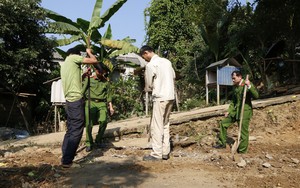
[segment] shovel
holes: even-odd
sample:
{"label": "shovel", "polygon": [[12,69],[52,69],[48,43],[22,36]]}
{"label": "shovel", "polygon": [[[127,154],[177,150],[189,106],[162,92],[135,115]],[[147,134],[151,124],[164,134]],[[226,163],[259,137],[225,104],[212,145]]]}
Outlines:
{"label": "shovel", "polygon": [[[245,84],[243,92],[242,106],[241,109],[240,120],[239,125],[238,136],[237,141],[236,139],[231,149],[232,157],[234,161],[235,159],[235,157],[234,156],[239,146],[240,142],[241,133],[242,125],[244,111],[245,99],[246,99],[247,85]],[[246,75],[246,80],[248,80],[249,75]]]}
{"label": "shovel", "polygon": [[[91,102],[90,87],[90,81],[91,71],[92,70],[88,69],[88,85],[87,83],[88,87],[87,85],[88,89],[88,116],[87,114],[88,118],[87,117],[88,121],[88,128],[87,132],[88,130],[88,135],[91,135],[92,133],[91,117],[90,116],[91,112],[90,114],[91,109],[90,111],[91,107]],[[92,139],[91,142],[93,142]]]}

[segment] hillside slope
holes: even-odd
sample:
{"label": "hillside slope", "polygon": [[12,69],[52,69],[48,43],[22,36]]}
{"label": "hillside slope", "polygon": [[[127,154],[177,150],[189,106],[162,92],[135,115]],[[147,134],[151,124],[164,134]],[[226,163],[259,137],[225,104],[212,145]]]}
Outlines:
{"label": "hillside slope", "polygon": [[[147,148],[147,136],[142,133],[139,128],[127,130],[127,134],[122,134],[119,141],[109,139],[106,147],[86,153],[83,144],[77,154],[76,160],[82,167],[65,171],[59,167],[61,154],[59,142],[38,142],[39,139],[44,140],[51,139],[49,135],[40,136],[34,141],[22,141],[2,143],[0,149],[0,187],[134,187],[253,187],[298,187],[300,175],[300,143],[300,100],[294,100],[258,107],[254,111],[254,115],[250,125],[251,140],[248,154],[239,155],[239,161],[232,161],[229,144],[224,150],[215,150],[210,146],[215,142],[218,129],[218,122],[223,117],[219,115],[209,116],[194,119],[194,121],[182,121],[182,123],[173,123],[179,121],[173,114],[172,118],[173,124],[171,130],[173,148],[170,160],[159,162],[142,162],[142,156],[151,152]],[[228,131],[230,138],[235,139],[237,132],[237,126],[232,126]],[[62,140],[63,133],[51,134],[53,140]],[[194,112],[186,112],[194,116]],[[239,163],[244,160],[244,164]],[[142,122],[147,120],[139,120]]]}

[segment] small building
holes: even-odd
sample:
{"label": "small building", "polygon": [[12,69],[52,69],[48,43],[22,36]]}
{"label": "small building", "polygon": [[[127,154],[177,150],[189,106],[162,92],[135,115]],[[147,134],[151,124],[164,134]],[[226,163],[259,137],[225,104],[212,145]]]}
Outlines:
{"label": "small building", "polygon": [[122,76],[125,80],[130,75],[134,75],[137,69],[139,70],[142,68],[144,68],[147,62],[141,57],[138,54],[134,53],[127,53],[129,54],[120,55],[115,59],[119,62],[120,62],[118,66],[119,70],[124,70],[122,71],[120,76]]}
{"label": "small building", "polygon": [[235,58],[227,58],[214,63],[213,63],[207,67],[206,68],[206,104],[209,104],[209,89],[212,88],[216,88],[217,90],[217,103],[219,106],[220,102],[220,88],[225,86],[226,90],[226,97],[227,95],[227,86],[232,86],[233,84],[231,76],[231,73],[236,70],[240,70],[242,66],[241,66]]}
{"label": "small building", "polygon": [[60,63],[64,62],[64,58],[57,52],[54,52],[53,55],[52,62],[62,64]]}

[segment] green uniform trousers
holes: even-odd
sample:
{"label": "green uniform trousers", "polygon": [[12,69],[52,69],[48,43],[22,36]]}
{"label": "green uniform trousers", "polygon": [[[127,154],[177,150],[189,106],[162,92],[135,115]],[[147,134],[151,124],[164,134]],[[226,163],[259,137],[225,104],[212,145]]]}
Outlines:
{"label": "green uniform trousers", "polygon": [[[86,127],[86,146],[91,146],[94,144],[92,134],[92,128],[94,124],[99,123],[99,128],[98,133],[95,139],[95,143],[97,144],[101,144],[103,141],[103,136],[107,126],[107,104],[104,102],[97,102],[91,101],[90,104],[90,113],[88,110],[88,101],[86,101],[85,104],[85,115],[86,119],[85,123]],[[90,118],[89,116],[90,114]]]}
{"label": "green uniform trousers", "polygon": [[[249,123],[252,116],[252,111],[250,110],[245,110],[243,116],[241,132],[240,144],[238,148],[238,153],[246,153],[248,149],[249,139]],[[235,117],[228,115],[227,117],[223,119],[220,123],[220,128],[219,143],[223,145],[226,145],[227,135],[227,130],[234,122],[238,122],[238,124],[240,120]]]}

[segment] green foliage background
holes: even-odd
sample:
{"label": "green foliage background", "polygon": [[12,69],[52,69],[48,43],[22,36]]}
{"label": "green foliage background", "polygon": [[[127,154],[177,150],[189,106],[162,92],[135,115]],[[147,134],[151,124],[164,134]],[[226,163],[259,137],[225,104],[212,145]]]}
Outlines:
{"label": "green foliage background", "polygon": [[[257,84],[262,82],[265,86],[263,92],[268,93],[270,88],[270,69],[264,70],[263,61],[270,47],[278,41],[283,40],[285,45],[282,53],[276,55],[283,59],[299,59],[300,29],[300,10],[299,1],[293,0],[255,0],[253,4],[248,3],[243,6],[240,1],[232,0],[214,0],[210,1],[202,0],[152,0],[150,6],[145,11],[145,15],[147,36],[146,43],[154,47],[162,55],[167,54],[173,65],[182,78],[177,81],[177,88],[180,100],[182,105],[187,105],[186,101],[201,100],[205,97],[205,67],[217,61],[230,57],[237,57],[239,62],[243,67],[243,72],[251,75],[251,80]],[[278,62],[273,61],[269,64],[273,72],[280,72],[279,84],[290,84],[299,82],[299,63],[285,63],[283,68],[278,67]],[[209,95],[214,95],[214,91]]]}
{"label": "green foliage background", "polygon": [[115,120],[125,119],[134,116],[140,116],[144,115],[144,105],[143,96],[141,91],[143,90],[141,82],[141,78],[137,76],[133,77],[134,76],[130,76],[125,79],[122,79],[122,77],[119,81],[111,83],[111,88],[113,92],[113,103],[115,110],[115,114],[112,118]]}
{"label": "green foliage background", "polygon": [[[243,67],[244,72],[251,75],[251,79],[256,84],[263,82],[268,93],[274,84],[270,77],[271,72],[279,73],[277,81],[279,85],[299,84],[300,78],[299,73],[300,65],[295,62],[283,63],[281,68],[278,62],[272,61],[268,69],[264,70],[263,62],[271,46],[279,41],[284,41],[285,45],[282,52],[274,55],[283,59],[299,60],[300,55],[300,0],[255,0],[253,4],[248,3],[244,6],[237,0],[152,0],[150,6],[145,10],[146,38],[145,42],[155,48],[157,53],[171,60],[179,78],[176,82],[176,87],[180,101],[180,106],[182,110],[205,106],[204,102],[205,96],[205,68],[212,63],[228,57],[238,57],[239,62]],[[115,4],[100,16],[103,0],[97,0],[90,22],[79,18],[75,22],[53,12],[41,9],[39,0],[0,0],[0,65],[1,87],[15,95],[21,92],[33,93],[38,94],[34,101],[34,118],[36,122],[45,120],[50,106],[50,87],[42,83],[59,75],[59,66],[51,63],[52,53],[57,44],[64,45],[79,41],[88,46],[92,45],[100,58],[101,62],[105,62],[118,55],[132,51],[138,51],[132,44],[133,40],[128,37],[121,40],[112,40],[110,24],[104,34],[99,33],[98,29],[103,27],[112,15],[119,10],[126,0],[116,0]],[[143,79],[139,77],[131,77],[112,83],[114,94],[113,104],[117,113],[111,118],[118,119],[144,115]],[[70,39],[54,41],[45,36],[46,31],[63,34],[72,34]],[[46,23],[46,16],[52,19],[50,23]],[[210,95],[214,96],[216,92],[212,91]]]}
{"label": "green foliage background", "polygon": [[[0,86],[6,91],[10,92],[14,95],[24,92],[27,93],[36,94],[35,100],[33,100],[33,115],[35,120],[39,120],[43,118],[46,110],[44,107],[49,106],[48,100],[50,92],[42,83],[51,78],[57,74],[55,65],[49,62],[51,61],[54,44],[53,40],[46,37],[44,32],[46,27],[45,20],[45,13],[39,4],[40,0],[20,0],[16,1],[6,0],[0,0],[0,21],[1,25],[0,30],[0,71],[1,79]],[[18,101],[16,105],[20,105]],[[5,121],[0,124],[3,125]]]}

